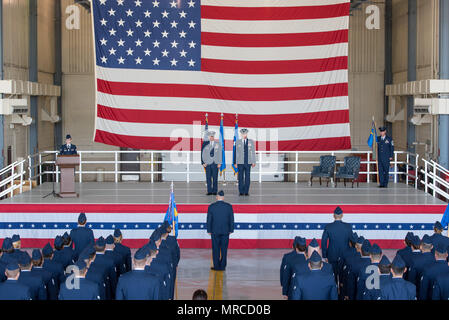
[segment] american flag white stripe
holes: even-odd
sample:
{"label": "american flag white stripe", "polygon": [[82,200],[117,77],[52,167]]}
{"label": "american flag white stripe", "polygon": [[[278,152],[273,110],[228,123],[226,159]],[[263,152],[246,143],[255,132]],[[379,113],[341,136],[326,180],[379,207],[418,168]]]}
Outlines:
{"label": "american flag white stripe", "polygon": [[242,1],[230,0],[202,0],[201,3],[203,5],[220,6],[237,7],[292,7],[301,6],[305,7],[308,6],[327,5],[331,5],[348,3],[348,0],[291,0],[246,0]]}

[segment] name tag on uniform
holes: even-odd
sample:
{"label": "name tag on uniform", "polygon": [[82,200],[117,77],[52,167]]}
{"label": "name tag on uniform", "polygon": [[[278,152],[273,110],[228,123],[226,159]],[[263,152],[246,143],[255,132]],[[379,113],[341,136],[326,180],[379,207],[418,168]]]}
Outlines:
{"label": "name tag on uniform", "polygon": [[388,144],[389,144],[389,140],[386,140],[385,143]]}

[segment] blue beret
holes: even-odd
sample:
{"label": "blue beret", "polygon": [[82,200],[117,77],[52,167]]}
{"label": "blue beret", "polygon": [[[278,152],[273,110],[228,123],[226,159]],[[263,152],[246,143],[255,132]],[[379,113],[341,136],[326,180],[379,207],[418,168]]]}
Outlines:
{"label": "blue beret", "polygon": [[379,265],[384,266],[390,266],[391,262],[390,261],[386,255],[383,255],[382,259],[380,260]]}
{"label": "blue beret", "polygon": [[398,253],[392,262],[392,266],[396,267],[397,268],[405,268],[405,266],[406,266],[404,261],[400,255]]}
{"label": "blue beret", "polygon": [[370,252],[371,249],[371,245],[369,241],[365,239],[363,242],[362,247],[361,246],[362,251],[366,252]]}
{"label": "blue beret", "polygon": [[427,245],[432,244],[432,240],[431,240],[430,236],[429,236],[426,234],[425,234],[422,239],[422,243],[427,244]]}
{"label": "blue beret", "polygon": [[314,251],[311,256],[310,259],[311,262],[318,262],[322,261],[322,259],[320,255],[317,251]]}
{"label": "blue beret", "polygon": [[142,260],[146,258],[147,257],[147,253],[145,249],[141,248],[139,249],[135,252],[134,257],[137,260]]}
{"label": "blue beret", "polygon": [[71,236],[66,232],[65,232],[62,237],[65,241],[66,240]]}
{"label": "blue beret", "polygon": [[5,250],[9,250],[13,248],[12,243],[12,242],[11,238],[8,237],[3,240],[2,249]]}
{"label": "blue beret", "polygon": [[382,250],[381,249],[377,244],[373,244],[373,245],[370,250],[370,253],[374,255],[377,255],[382,254]]}
{"label": "blue beret", "polygon": [[80,259],[76,262],[75,266],[76,264],[76,266],[80,271],[85,269],[87,266],[87,265],[84,260],[85,259]]}
{"label": "blue beret", "polygon": [[113,233],[114,237],[115,237],[117,238],[121,236],[122,234],[120,229],[116,228],[114,231],[114,235]]}
{"label": "blue beret", "polygon": [[101,236],[97,239],[96,244],[99,247],[105,247],[106,243],[105,239]]}
{"label": "blue beret", "polygon": [[363,243],[365,240],[366,239],[362,236],[358,237],[358,238],[356,243],[359,244],[363,244]]}
{"label": "blue beret", "polygon": [[71,139],[71,135],[69,134],[67,134],[66,137],[66,139]]}
{"label": "blue beret", "polygon": [[48,256],[52,254],[53,253],[53,249],[50,244],[51,243],[47,243],[42,250],[42,254],[45,256]]}
{"label": "blue beret", "polygon": [[218,196],[224,197],[222,196],[224,196],[224,192],[225,191],[221,190],[218,192]]}
{"label": "blue beret", "polygon": [[438,243],[435,247],[435,251],[441,254],[443,254],[447,253],[447,247],[443,245],[440,243]]}
{"label": "blue beret", "polygon": [[313,238],[309,245],[310,247],[314,248],[318,248],[319,246],[319,245],[316,239],[314,238]]}
{"label": "blue beret", "polygon": [[23,252],[19,257],[18,261],[20,265],[24,266],[30,264],[31,262],[31,260],[29,254],[27,252]]}
{"label": "blue beret", "polygon": [[20,241],[20,236],[18,234],[14,234],[11,238],[11,239],[13,243],[16,242]]}
{"label": "blue beret", "polygon": [[405,239],[409,241],[413,241],[412,240],[414,236],[413,232],[407,232]]}
{"label": "blue beret", "polygon": [[19,269],[19,266],[17,262],[11,262],[7,264],[6,269],[10,271],[13,271]]}
{"label": "blue beret", "polygon": [[58,235],[58,236],[55,237],[54,244],[55,247],[61,247],[63,244],[63,239],[62,237]]}
{"label": "blue beret", "polygon": [[150,241],[147,246],[149,250],[154,251],[158,250],[157,249],[157,247],[154,241]]}
{"label": "blue beret", "polygon": [[440,230],[444,229],[442,225],[439,221],[436,221],[434,225],[434,228]]}
{"label": "blue beret", "polygon": [[420,236],[415,235],[412,239],[411,241],[414,246],[419,246],[421,242],[420,238],[418,237]]}
{"label": "blue beret", "polygon": [[32,259],[38,261],[36,260],[40,260],[42,257],[42,255],[39,249],[34,249],[32,252]]}
{"label": "blue beret", "polygon": [[110,236],[107,236],[106,240],[106,244],[110,245],[113,244],[114,244],[114,239],[112,235],[108,235]]}
{"label": "blue beret", "polygon": [[87,221],[87,219],[85,213],[80,213],[78,219],[78,223],[83,224]]}
{"label": "blue beret", "polygon": [[344,213],[343,212],[342,210],[338,205],[334,211],[335,216],[336,215],[340,215]]}

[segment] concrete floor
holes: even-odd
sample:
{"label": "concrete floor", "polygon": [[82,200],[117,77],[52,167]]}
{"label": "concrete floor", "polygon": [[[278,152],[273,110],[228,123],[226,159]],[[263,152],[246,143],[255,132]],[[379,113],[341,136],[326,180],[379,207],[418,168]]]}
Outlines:
{"label": "concrete floor", "polygon": [[[225,185],[219,184],[219,188],[225,191],[227,201],[236,204],[405,204],[443,204],[445,203],[420,190],[417,190],[402,183],[391,183],[388,189],[379,189],[376,184],[361,183],[359,188],[344,187],[342,182],[336,188],[321,186],[317,182],[310,188],[307,183],[271,182],[252,182],[249,197],[239,197],[237,186],[234,182],[229,182]],[[79,198],[55,198],[51,196],[42,198],[52,191],[52,183],[45,183],[30,191],[8,199],[2,200],[1,203],[76,203],[80,204],[99,203],[126,203],[165,204],[169,202],[170,183],[166,182],[147,183],[131,182],[122,182],[118,183],[108,182],[99,183],[95,182],[86,182],[76,185]],[[208,204],[215,200],[214,196],[205,196],[206,189],[204,182],[175,182],[174,187],[177,204]],[[60,187],[56,184],[57,193]]]}

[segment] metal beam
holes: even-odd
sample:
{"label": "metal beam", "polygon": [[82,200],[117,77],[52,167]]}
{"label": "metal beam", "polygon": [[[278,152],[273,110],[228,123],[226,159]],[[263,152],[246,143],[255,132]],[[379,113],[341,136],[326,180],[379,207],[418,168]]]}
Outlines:
{"label": "metal beam", "polygon": [[[3,67],[3,0],[0,0],[0,80],[3,80],[4,76]],[[0,114],[0,168],[4,168],[4,116]],[[0,98],[4,97],[2,96],[4,95],[0,94]]]}
{"label": "metal beam", "polygon": [[[440,79],[449,79],[449,1],[445,0],[440,0],[439,7],[439,60],[439,69]],[[439,158],[438,160],[439,164],[449,170],[449,115],[440,115],[438,120],[438,132]]]}
{"label": "metal beam", "polygon": [[[417,57],[417,0],[408,0],[408,70],[407,75],[408,81],[416,81]],[[413,153],[415,149],[414,143],[416,139],[415,126],[410,121],[414,113],[413,96],[408,96],[407,99],[407,149]]]}
{"label": "metal beam", "polygon": [[[55,1],[55,22],[54,26],[55,30],[55,66],[54,85],[61,86],[62,84],[62,50],[61,13],[61,1]],[[59,146],[62,142],[62,100],[60,95],[57,99],[57,112],[61,120],[55,124],[54,129],[54,146],[58,151]],[[61,92],[62,95],[62,89]]]}
{"label": "metal beam", "polygon": [[[38,82],[38,44],[37,40],[38,35],[37,30],[38,25],[37,21],[38,15],[38,7],[37,0],[29,0],[29,81]],[[33,121],[29,129],[29,154],[35,154],[38,150],[38,96],[30,96],[30,116],[32,117]]]}

